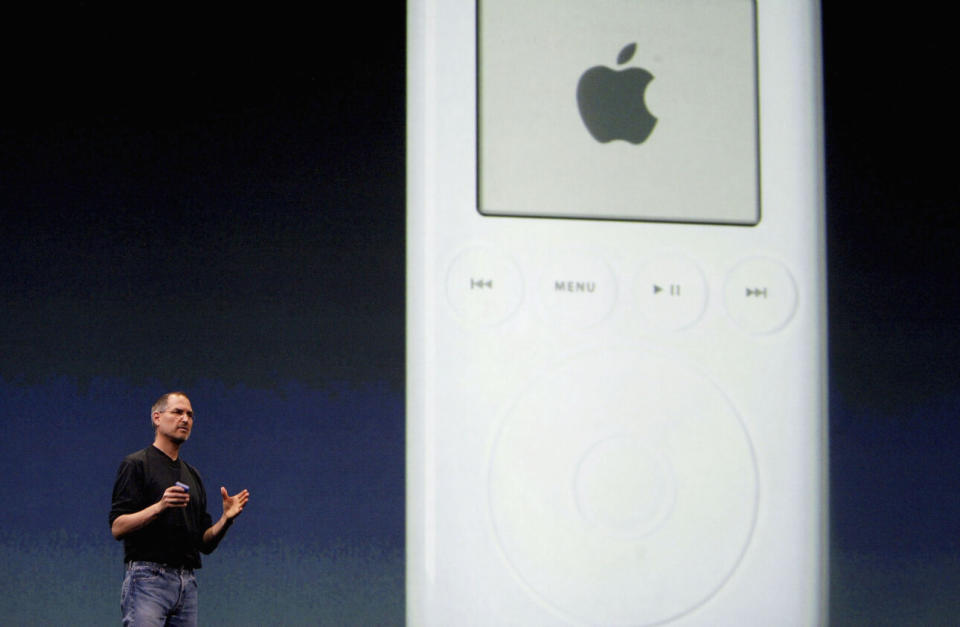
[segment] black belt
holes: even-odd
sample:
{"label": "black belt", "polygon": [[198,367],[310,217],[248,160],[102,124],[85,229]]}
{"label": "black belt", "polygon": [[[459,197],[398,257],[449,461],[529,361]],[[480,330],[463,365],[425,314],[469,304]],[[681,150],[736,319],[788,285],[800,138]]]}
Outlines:
{"label": "black belt", "polygon": [[138,566],[146,566],[171,571],[178,573],[193,573],[194,567],[180,566],[149,561],[137,560],[132,560],[125,563],[126,570]]}

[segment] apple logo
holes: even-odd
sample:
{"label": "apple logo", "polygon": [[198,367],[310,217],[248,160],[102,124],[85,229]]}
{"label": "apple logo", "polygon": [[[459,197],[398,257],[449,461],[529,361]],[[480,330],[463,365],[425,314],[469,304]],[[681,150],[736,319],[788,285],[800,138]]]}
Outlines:
{"label": "apple logo", "polygon": [[[649,137],[657,121],[647,108],[644,100],[646,88],[654,76],[645,69],[634,67],[618,71],[604,66],[596,66],[587,70],[580,78],[577,88],[577,104],[582,119],[588,131],[598,142],[606,143],[616,139],[621,139],[634,144],[640,144]],[[636,43],[630,43],[621,50],[617,59],[619,66],[627,63],[633,56],[636,50]]]}

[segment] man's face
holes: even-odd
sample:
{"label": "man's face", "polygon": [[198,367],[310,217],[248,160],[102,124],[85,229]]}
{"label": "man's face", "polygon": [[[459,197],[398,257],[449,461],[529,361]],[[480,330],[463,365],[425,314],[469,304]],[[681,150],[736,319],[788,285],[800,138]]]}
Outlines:
{"label": "man's face", "polygon": [[182,443],[188,439],[193,426],[193,410],[188,398],[174,394],[168,398],[165,410],[153,413],[153,421],[157,429],[157,435],[165,437],[173,442]]}

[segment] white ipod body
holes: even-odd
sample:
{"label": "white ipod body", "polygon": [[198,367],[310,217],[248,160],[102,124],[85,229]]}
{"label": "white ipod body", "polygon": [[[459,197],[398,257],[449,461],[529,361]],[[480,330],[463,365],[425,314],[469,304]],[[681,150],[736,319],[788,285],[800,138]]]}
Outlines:
{"label": "white ipod body", "polygon": [[789,0],[411,0],[408,10],[407,163],[407,620],[409,625],[815,625],[826,619],[826,341],[818,2]]}

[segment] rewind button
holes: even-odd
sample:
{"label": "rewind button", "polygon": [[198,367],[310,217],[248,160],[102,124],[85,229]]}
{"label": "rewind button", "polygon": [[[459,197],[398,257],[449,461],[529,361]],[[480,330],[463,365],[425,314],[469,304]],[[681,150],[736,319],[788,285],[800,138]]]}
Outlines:
{"label": "rewind button", "polygon": [[506,253],[489,246],[477,245],[464,250],[451,264],[446,279],[446,293],[448,301],[459,319],[467,324],[493,325],[512,315],[520,304],[524,288],[521,273],[513,261]]}

